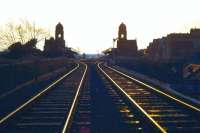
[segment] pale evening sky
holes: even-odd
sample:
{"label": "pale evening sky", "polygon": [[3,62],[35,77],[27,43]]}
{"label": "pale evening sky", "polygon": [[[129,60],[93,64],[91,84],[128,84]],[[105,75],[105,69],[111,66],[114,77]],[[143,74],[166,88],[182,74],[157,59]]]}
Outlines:
{"label": "pale evening sky", "polygon": [[[63,23],[65,34],[65,40],[68,46],[75,48],[79,48],[82,52],[91,53],[97,53],[97,52],[112,46],[112,41],[113,37],[117,37],[117,33],[118,27],[121,22],[125,23],[127,27],[128,39],[137,39],[139,49],[140,48],[146,48],[150,41],[151,41],[155,38],[161,37],[172,32],[189,32],[189,28],[200,27],[200,7],[199,9],[200,1],[198,0],[0,0],[0,26],[3,26],[6,22],[15,21],[25,18],[36,23],[36,25],[44,27],[51,30],[53,36],[54,34],[54,27],[59,22]],[[37,47],[43,47],[42,45]]]}

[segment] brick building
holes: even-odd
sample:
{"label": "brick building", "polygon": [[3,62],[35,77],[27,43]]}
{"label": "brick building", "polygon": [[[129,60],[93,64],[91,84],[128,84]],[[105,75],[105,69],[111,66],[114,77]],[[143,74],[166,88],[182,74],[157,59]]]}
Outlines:
{"label": "brick building", "polygon": [[187,59],[189,59],[196,55],[200,53],[200,29],[192,29],[191,28],[190,33],[174,33],[170,34],[165,37],[157,39],[154,39],[153,42],[151,42],[147,48],[147,58],[153,61],[167,62],[176,61]]}
{"label": "brick building", "polygon": [[62,24],[60,23],[59,22],[56,26],[55,31],[55,40],[52,36],[50,39],[45,39],[44,51],[45,55],[52,57],[60,56],[64,56],[72,58],[76,56],[74,55],[78,54],[70,48],[65,46],[64,33],[64,29]]}
{"label": "brick building", "polygon": [[127,32],[126,25],[123,23],[121,23],[119,27],[118,34],[117,43],[116,54],[117,56],[128,57],[133,57],[137,55],[137,41],[135,40],[127,40]]}

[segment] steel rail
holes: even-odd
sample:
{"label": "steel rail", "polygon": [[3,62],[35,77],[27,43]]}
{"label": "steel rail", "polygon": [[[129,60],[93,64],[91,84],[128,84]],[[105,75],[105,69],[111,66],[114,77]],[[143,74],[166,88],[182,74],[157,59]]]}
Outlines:
{"label": "steel rail", "polygon": [[0,124],[1,124],[7,120],[22,109],[35,100],[43,94],[49,90],[62,80],[67,76],[69,75],[80,67],[79,63],[78,65],[77,63],[76,67],[75,67],[67,73],[53,83],[51,84],[42,91],[37,94],[23,104],[21,105],[11,112],[4,117],[0,119]]}
{"label": "steel rail", "polygon": [[74,112],[76,107],[76,103],[78,102],[78,98],[80,93],[80,90],[81,88],[86,75],[87,70],[87,66],[88,65],[84,64],[85,65],[85,69],[82,77],[80,82],[75,96],[71,107],[69,112],[67,116],[67,118],[65,122],[64,126],[62,130],[62,133],[67,133],[69,128],[70,124],[71,121],[70,121],[72,117],[73,113]]}
{"label": "steel rail", "polygon": [[127,78],[128,78],[138,83],[143,85],[148,88],[157,92],[158,93],[163,95],[181,104],[190,108],[191,109],[196,110],[194,111],[200,112],[200,108],[194,106],[189,104],[190,103],[187,103],[177,98],[166,93],[151,86],[143,82],[142,81],[129,76],[128,75],[121,72],[111,67],[107,66],[105,66],[116,72],[126,77]]}
{"label": "steel rail", "polygon": [[130,101],[145,115],[154,125],[155,126],[159,129],[159,131],[163,133],[167,133],[167,131],[159,124],[142,108],[134,99],[130,97],[131,96],[127,94],[123,89],[124,88],[122,88],[108,75],[100,66],[101,63],[98,63],[98,67],[101,72],[116,86]]}

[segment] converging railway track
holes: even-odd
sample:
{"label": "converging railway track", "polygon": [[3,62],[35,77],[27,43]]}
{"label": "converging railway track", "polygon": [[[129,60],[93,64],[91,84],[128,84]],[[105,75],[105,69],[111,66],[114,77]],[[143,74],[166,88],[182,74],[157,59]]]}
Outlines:
{"label": "converging railway track", "polygon": [[67,132],[72,133],[129,133],[133,132],[137,133],[150,132],[158,132],[158,130],[152,127],[155,126],[149,122],[144,122],[144,116],[136,110],[136,108],[131,105],[129,101],[127,101],[121,93],[117,92],[116,88],[99,70],[96,65],[88,63],[88,67],[89,66],[86,80],[84,85],[80,93],[76,106],[74,107],[74,111],[71,116],[69,122],[68,129],[67,127]]}
{"label": "converging railway track", "polygon": [[0,132],[7,133],[64,133],[155,133],[159,132],[164,133],[181,133],[185,132],[198,133],[200,132],[200,108],[167,93],[157,89],[147,84],[102,63],[96,63],[87,61],[89,62],[76,64],[77,66],[47,87],[43,89],[34,96],[30,98],[25,102],[12,111],[8,112],[7,114],[0,118]]}
{"label": "converging railway track", "polygon": [[200,132],[200,109],[197,107],[168,94],[148,85],[117,70],[108,66],[106,66],[102,64],[98,64],[99,69],[103,72],[106,76],[118,89],[125,96],[131,101],[133,105],[137,107],[155,126],[157,128],[162,132],[169,132],[176,133],[181,132],[179,133],[188,132],[192,132],[196,133]]}
{"label": "converging railway track", "polygon": [[1,117],[0,124],[0,131],[4,133],[9,133],[13,132],[15,133],[19,132],[20,133],[33,133],[31,132],[38,133],[47,133],[60,132],[64,130],[64,126],[67,120],[69,114],[71,110],[71,106],[73,106],[73,101],[81,87],[83,83],[87,69],[87,66],[82,64],[78,64],[76,67],[66,74],[64,75],[59,79],[54,82],[46,88],[43,89],[43,90],[33,97],[2,118]]}

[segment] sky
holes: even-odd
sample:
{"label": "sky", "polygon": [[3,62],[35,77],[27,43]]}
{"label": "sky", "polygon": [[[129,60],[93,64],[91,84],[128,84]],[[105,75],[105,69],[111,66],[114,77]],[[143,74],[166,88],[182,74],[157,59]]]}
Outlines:
{"label": "sky", "polygon": [[[198,0],[0,0],[0,26],[4,26],[8,22],[26,18],[30,21],[34,21],[36,25],[49,29],[54,37],[55,25],[59,22],[63,23],[64,28],[66,45],[73,48],[78,49],[83,53],[98,53],[113,45],[112,40],[117,37],[118,27],[123,21],[127,27],[127,39],[137,39],[138,49],[146,48],[153,39],[161,37],[171,33],[189,32],[190,28],[200,28],[200,7],[199,9],[200,1]],[[38,47],[42,48],[43,44],[39,44]]]}

